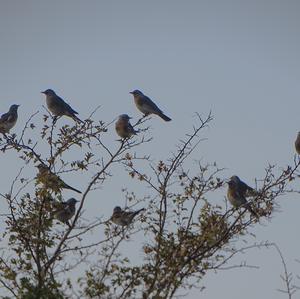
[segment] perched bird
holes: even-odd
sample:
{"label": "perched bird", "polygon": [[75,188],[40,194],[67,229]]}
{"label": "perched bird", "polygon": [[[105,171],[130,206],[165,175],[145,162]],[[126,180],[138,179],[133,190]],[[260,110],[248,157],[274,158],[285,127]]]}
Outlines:
{"label": "perched bird", "polygon": [[128,226],[133,221],[134,217],[138,215],[140,212],[145,210],[144,208],[136,211],[125,211],[120,208],[122,207],[116,206],[113,211],[113,214],[111,218],[111,221],[118,225],[123,226]]}
{"label": "perched bird", "polygon": [[39,171],[37,175],[37,181],[43,184],[45,188],[47,188],[52,189],[55,193],[59,193],[61,188],[62,189],[67,189],[72,190],[78,193],[83,193],[67,184],[57,175],[52,172],[51,171],[45,164],[39,164],[37,167]]}
{"label": "perched bird", "polygon": [[78,202],[75,198],[71,198],[65,202],[56,202],[54,205],[53,216],[60,221],[64,223],[68,224],[68,220],[70,220],[74,215],[76,211],[76,203]]}
{"label": "perched bird", "polygon": [[228,199],[233,206],[237,208],[241,207],[242,206],[249,210],[253,216],[258,217],[257,213],[251,208],[250,204],[246,201],[246,196],[251,195],[255,195],[256,191],[245,183],[239,179],[239,177],[235,175],[236,176],[232,176],[228,182],[227,181],[228,185],[227,195]]}
{"label": "perched bird", "polygon": [[135,90],[129,93],[133,94],[135,103],[138,109],[147,116],[147,115],[151,114],[155,114],[162,118],[163,120],[167,121],[171,121],[171,118],[170,118],[163,113],[151,99],[138,90]]}
{"label": "perched bird", "polygon": [[137,132],[130,123],[130,121],[128,121],[132,118],[130,117],[126,114],[121,114],[123,115],[120,115],[116,123],[115,124],[115,129],[118,135],[122,138],[130,138],[131,136],[136,134]]}
{"label": "perched bird", "polygon": [[70,117],[75,121],[83,123],[84,122],[75,115],[79,113],[72,109],[70,105],[68,104],[61,98],[51,89],[47,89],[47,90],[40,92],[46,95],[46,103],[48,108],[52,114],[56,117],[62,116],[64,115]]}
{"label": "perched bird", "polygon": [[298,132],[297,137],[295,141],[295,147],[296,151],[300,156],[300,132]]}
{"label": "perched bird", "polygon": [[12,127],[14,127],[17,121],[18,117],[17,111],[19,106],[14,104],[13,106],[12,104],[8,112],[2,115],[1,114],[0,123],[0,132],[4,134],[9,132]]}

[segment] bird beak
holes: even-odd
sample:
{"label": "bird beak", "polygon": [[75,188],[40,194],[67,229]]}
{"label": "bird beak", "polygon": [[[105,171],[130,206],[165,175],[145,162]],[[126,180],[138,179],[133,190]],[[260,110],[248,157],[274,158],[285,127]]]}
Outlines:
{"label": "bird beak", "polygon": [[41,91],[41,93],[45,94],[45,91]]}
{"label": "bird beak", "polygon": [[133,92],[129,92],[131,94],[135,94]]}

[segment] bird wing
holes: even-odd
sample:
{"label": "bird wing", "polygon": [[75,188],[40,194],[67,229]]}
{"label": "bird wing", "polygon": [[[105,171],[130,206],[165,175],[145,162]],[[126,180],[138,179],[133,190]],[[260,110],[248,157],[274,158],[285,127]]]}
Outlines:
{"label": "bird wing", "polygon": [[111,222],[112,220],[115,224],[122,225],[126,225],[126,223],[124,223],[122,215],[123,215],[123,212],[119,212],[119,211],[117,212],[113,212],[113,214],[111,218]]}
{"label": "bird wing", "polygon": [[8,112],[6,113],[2,115],[1,114],[0,123],[6,122],[9,122],[13,120],[13,115],[10,113]]}
{"label": "bird wing", "polygon": [[71,211],[71,206],[66,202],[62,202],[61,210],[66,211],[64,212],[70,213]]}
{"label": "bird wing", "polygon": [[78,114],[78,112],[73,109],[69,104],[65,103],[65,109],[72,114]]}
{"label": "bird wing", "polygon": [[128,132],[133,133],[131,134],[136,134],[137,132],[129,122],[127,124],[127,128]]}
{"label": "bird wing", "polygon": [[252,192],[250,191],[254,191],[254,189],[249,186],[245,183],[241,181],[238,185],[238,192],[239,192],[244,195],[246,195],[246,192],[248,191]]}
{"label": "bird wing", "polygon": [[129,212],[123,211],[123,218],[127,219],[127,221],[131,222],[135,216],[137,216],[140,212],[144,210],[145,209],[141,209],[139,210],[132,212],[134,211],[127,211]]}
{"label": "bird wing", "polygon": [[78,114],[78,112],[77,112],[71,108],[71,106],[64,101],[61,97],[57,96],[55,98],[57,104],[63,106],[65,111],[67,111],[71,113],[72,114]]}
{"label": "bird wing", "polygon": [[237,193],[243,205],[247,204],[245,205],[249,204],[248,203],[246,198],[243,192],[243,194],[242,194],[237,191]]}
{"label": "bird wing", "polygon": [[127,211],[122,211],[122,217],[126,218],[131,217],[134,213],[135,212]]}
{"label": "bird wing", "polygon": [[63,188],[68,189],[72,187],[70,186],[61,179],[58,175],[54,174],[52,174],[56,176],[57,182],[58,183],[60,188]]}
{"label": "bird wing", "polygon": [[150,107],[152,109],[159,113],[163,113],[158,107],[149,97],[145,96],[142,98],[144,99],[143,104]]}
{"label": "bird wing", "polygon": [[56,201],[52,203],[53,207],[53,212],[54,214],[59,212],[64,211],[68,209],[68,204],[65,202],[60,202]]}

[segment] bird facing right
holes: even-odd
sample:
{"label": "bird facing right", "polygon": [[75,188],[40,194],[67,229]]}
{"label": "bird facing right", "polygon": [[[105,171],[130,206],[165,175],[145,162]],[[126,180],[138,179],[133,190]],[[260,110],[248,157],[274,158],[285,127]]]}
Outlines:
{"label": "bird facing right", "polygon": [[170,118],[164,114],[152,100],[141,92],[142,91],[137,90],[133,90],[135,91],[129,92],[134,96],[134,100],[137,108],[146,116],[150,114],[155,114],[162,118],[163,120],[167,121],[171,121],[171,118]]}
{"label": "bird facing right", "polygon": [[230,178],[231,179],[227,182],[228,184],[227,197],[230,202],[235,208],[244,207],[250,211],[252,215],[258,218],[258,214],[251,208],[250,204],[246,201],[246,196],[251,194],[255,194],[256,192],[255,190],[239,179],[241,178],[235,175]]}
{"label": "bird facing right", "polygon": [[300,156],[300,132],[298,132],[297,137],[295,141],[295,147],[296,151]]}
{"label": "bird facing right", "polygon": [[137,132],[133,127],[130,122],[131,116],[130,118],[127,114],[124,114],[120,115],[116,123],[115,124],[115,129],[118,135],[122,138],[130,138],[131,136],[136,134]]}
{"label": "bird facing right", "polygon": [[121,207],[117,206],[116,206],[113,211],[113,214],[111,218],[111,221],[118,225],[123,226],[127,226],[132,223],[133,220],[135,216],[137,216],[140,212],[144,211],[144,208],[136,211],[126,211],[121,209]]}
{"label": "bird facing right", "polygon": [[10,128],[11,130],[15,125],[17,121],[18,117],[18,113],[17,112],[19,105],[14,105],[16,104],[12,105],[11,106],[8,112],[2,115],[1,114],[0,123],[0,133],[4,133],[2,134],[8,133],[10,132]]}

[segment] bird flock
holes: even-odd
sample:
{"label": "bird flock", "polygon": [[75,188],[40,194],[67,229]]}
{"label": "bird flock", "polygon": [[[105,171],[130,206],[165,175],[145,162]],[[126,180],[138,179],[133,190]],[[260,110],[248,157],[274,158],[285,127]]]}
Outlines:
{"label": "bird flock", "polygon": [[[72,118],[76,123],[85,123],[77,116],[79,112],[77,112],[51,89],[40,92],[46,96],[46,104],[55,121],[60,117],[65,116]],[[60,189],[68,189],[78,193],[82,193],[81,191],[69,185],[65,182],[56,174],[51,171],[47,165],[43,164],[37,165],[38,173],[36,177],[36,184],[42,184],[45,189],[50,189],[56,194],[60,193]],[[130,92],[133,96],[137,108],[146,116],[153,114],[157,115],[165,121],[171,121],[171,118],[165,115],[151,99],[138,90]],[[69,225],[69,221],[74,215],[76,211],[76,203],[78,202],[75,198],[71,198],[64,202],[53,202],[53,216],[61,222]],[[12,105],[7,113],[3,114],[0,119],[0,132],[6,136],[15,125],[18,119],[18,109],[19,105]],[[116,133],[123,139],[127,139],[138,133],[133,127],[130,122],[131,117],[126,114],[121,114],[115,124]],[[110,219],[114,223],[121,226],[128,226],[138,214],[145,210],[130,211],[124,210],[120,207],[116,206]]]}
{"label": "bird flock", "polygon": [[[227,197],[230,203],[236,208],[243,207],[249,211],[251,215],[257,218],[259,217],[258,213],[252,208],[246,197],[250,196],[254,196],[259,193],[242,181],[238,176],[234,175],[227,182],[228,186],[227,193]],[[77,112],[51,89],[48,89],[42,92],[46,97],[46,103],[47,107],[53,116],[55,121],[58,117],[65,116],[72,118],[76,123],[84,123],[78,116]],[[38,171],[36,178],[37,184],[40,183],[46,188],[53,190],[56,194],[60,192],[60,189],[68,189],[81,194],[83,192],[72,187],[66,183],[57,175],[50,170],[49,167],[43,164],[37,165]],[[172,119],[165,115],[161,109],[148,97],[138,90],[130,92],[133,95],[135,104],[138,110],[146,116],[153,114],[158,116],[167,122]],[[68,222],[74,215],[76,211],[76,203],[78,202],[74,197],[64,202],[55,202],[53,214],[56,219],[63,223],[69,224]],[[136,216],[145,209],[140,209],[136,211],[130,211],[124,210],[117,205],[113,210],[110,220],[114,223],[123,227],[131,224]],[[130,122],[131,117],[126,114],[121,114],[118,118],[115,124],[116,133],[123,139],[128,139],[139,132],[133,128]],[[1,116],[0,121],[0,132],[6,136],[15,125],[18,118],[18,107],[20,106],[15,104],[10,107],[9,111]],[[300,131],[298,134],[295,143],[296,152],[300,155]]]}

